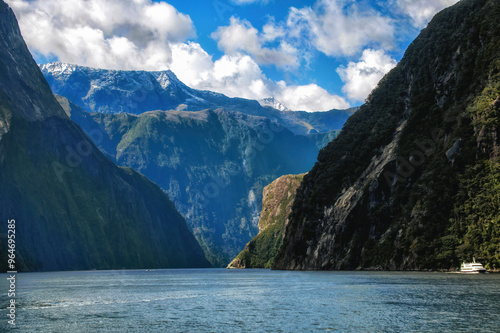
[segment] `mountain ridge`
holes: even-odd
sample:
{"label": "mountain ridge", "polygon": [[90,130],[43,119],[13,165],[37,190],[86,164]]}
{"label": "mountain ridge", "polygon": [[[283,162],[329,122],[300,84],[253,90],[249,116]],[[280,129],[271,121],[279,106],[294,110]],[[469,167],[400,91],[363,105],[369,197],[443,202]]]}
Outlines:
{"label": "mountain ridge", "polygon": [[111,113],[123,113],[140,114],[144,112],[157,110],[200,111],[206,109],[224,109],[228,111],[237,111],[248,115],[263,116],[284,126],[297,134],[320,133],[340,129],[349,116],[355,112],[358,108],[353,108],[345,110],[332,110],[324,112],[314,112],[277,110],[269,106],[262,106],[258,101],[240,98],[231,98],[219,93],[209,91],[192,89],[183,83],[170,71],[128,71],[99,69],[88,67],[61,63],[57,62],[39,65],[53,92],[67,98],[88,112]]}
{"label": "mountain ridge", "polygon": [[[2,14],[5,18],[0,24],[0,43],[10,46],[4,62],[0,63],[0,77],[2,80],[0,87],[3,99],[8,101],[13,112],[9,112],[3,107],[2,124],[2,132],[6,132],[9,118],[13,116],[30,121],[42,120],[54,116],[66,118],[59,105],[51,98],[50,89],[46,81],[39,71],[35,76],[29,76],[25,69],[31,67],[36,64],[31,56],[23,39],[14,14],[11,8],[6,3],[1,6]],[[43,92],[27,98],[23,93],[26,89],[35,90],[39,85],[45,88]],[[14,58],[13,53],[19,56]],[[5,84],[6,80],[11,84]]]}

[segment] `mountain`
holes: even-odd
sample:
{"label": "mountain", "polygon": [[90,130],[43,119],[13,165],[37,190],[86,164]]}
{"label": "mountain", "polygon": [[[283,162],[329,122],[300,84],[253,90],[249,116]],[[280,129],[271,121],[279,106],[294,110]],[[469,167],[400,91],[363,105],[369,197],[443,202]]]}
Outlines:
{"label": "mountain", "polygon": [[273,108],[280,111],[293,111],[289,109],[284,105],[273,97],[268,97],[270,98],[265,98],[261,100],[259,100],[259,104],[264,107],[268,106],[269,107]]}
{"label": "mountain", "polygon": [[[334,130],[340,131],[348,118],[356,112],[360,108],[356,107],[355,107],[344,110],[334,110],[323,112],[288,111],[284,111],[280,112],[279,123],[291,130],[293,132],[299,134],[306,134],[325,133]],[[269,107],[265,108],[272,114],[276,114],[275,110]],[[278,119],[275,117],[271,117],[271,119]]]}
{"label": "mountain", "polygon": [[[65,97],[88,112],[141,114],[145,112],[157,110],[198,111],[209,109],[224,109],[228,111],[235,111],[250,115],[265,117],[286,127],[297,134],[320,133],[340,129],[347,119],[357,109],[341,110],[333,110],[326,112],[296,112],[284,110],[278,110],[268,106],[264,107],[257,101],[238,98],[230,98],[224,95],[208,91],[202,91],[190,88],[183,83],[170,70],[153,72],[143,71],[123,71],[98,69],[62,63],[48,63],[40,66],[41,70],[55,94]],[[267,99],[274,106],[279,106],[275,100]]]}
{"label": "mountain", "polygon": [[302,180],[304,175],[301,175],[287,175],[280,177],[264,188],[263,195],[262,209],[258,225],[259,229],[259,233],[250,242],[246,244],[244,250],[229,264],[227,268],[271,268],[274,259],[282,243],[283,231],[288,222],[288,217],[295,198],[295,194]]}
{"label": "mountain", "polygon": [[[346,120],[357,108],[314,113],[278,110],[268,106],[263,107],[257,101],[227,97],[221,94],[193,89],[185,85],[170,71],[153,72],[105,70],[60,63],[52,63],[39,66],[58,99],[70,116],[97,144],[102,151],[119,165],[130,167],[140,172],[159,185],[169,196],[186,219],[212,264],[223,267],[240,252],[244,245],[256,235],[263,187],[282,175],[304,173],[314,165],[319,150],[337,136]],[[278,106],[279,101],[267,99],[268,103]]]}
{"label": "mountain", "polygon": [[58,100],[67,112],[116,164],[130,167],[142,173],[161,187],[174,202],[177,208],[184,216],[205,251],[207,257],[216,266],[225,266],[258,231],[257,224],[261,207],[263,187],[283,174],[300,173],[308,170],[314,165],[319,149],[336,136],[337,132],[303,135],[294,134],[286,128],[266,118],[222,110],[182,111],[151,111],[136,115],[125,113],[118,114],[88,113],[64,97],[59,96]]}
{"label": "mountain", "polygon": [[275,269],[375,269],[398,270],[447,269],[459,267],[461,261],[471,261],[473,256],[489,268],[500,268],[500,165],[499,161],[500,53],[500,2],[493,0],[462,0],[455,5],[438,13],[409,47],[400,63],[384,77],[359,111],[349,118],[340,135],[319,153],[317,164],[305,177],[297,193],[281,247],[274,263]]}
{"label": "mountain", "polygon": [[[2,221],[15,220],[15,237],[16,269],[25,271],[42,270],[62,270],[187,267],[205,267],[209,266],[201,248],[173,204],[158,186],[130,168],[119,168],[108,158],[104,156],[85,133],[68,117],[54,97],[47,83],[24,43],[14,13],[4,1],[0,0],[0,182],[0,216]],[[2,269],[7,269],[7,223],[1,223],[0,228],[0,242]]]}

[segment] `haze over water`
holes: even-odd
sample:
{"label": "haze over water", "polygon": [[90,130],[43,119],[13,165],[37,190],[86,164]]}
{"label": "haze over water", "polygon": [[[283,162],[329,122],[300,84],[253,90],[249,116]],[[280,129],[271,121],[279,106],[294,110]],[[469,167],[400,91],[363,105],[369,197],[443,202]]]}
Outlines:
{"label": "haze over water", "polygon": [[[24,332],[260,332],[298,332],[321,331],[356,332],[498,332],[500,327],[500,274],[473,276],[440,273],[384,272],[296,272],[261,270],[190,269],[186,270],[57,272],[43,273],[22,273],[17,275],[17,314],[15,331]],[[7,324],[6,293],[1,292],[0,331],[10,330]],[[3,273],[0,286],[4,290],[9,290]]]}

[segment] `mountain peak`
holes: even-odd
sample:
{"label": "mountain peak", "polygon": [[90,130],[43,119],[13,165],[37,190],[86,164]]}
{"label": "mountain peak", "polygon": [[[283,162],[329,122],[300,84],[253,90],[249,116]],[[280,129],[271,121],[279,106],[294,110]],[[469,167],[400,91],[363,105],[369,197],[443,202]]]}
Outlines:
{"label": "mountain peak", "polygon": [[68,74],[74,72],[77,67],[79,67],[77,65],[59,62],[51,62],[53,63],[42,64],[44,65],[39,65],[40,68],[49,70],[53,72],[65,73]]}
{"label": "mountain peak", "polygon": [[58,62],[39,65],[54,93],[66,97],[90,112],[113,113],[123,113],[140,114],[148,111],[177,109],[181,105],[185,105],[190,111],[196,111],[214,107],[215,104],[205,100],[205,93],[190,88],[180,81],[171,70],[155,71],[127,70],[117,70],[101,69]]}
{"label": "mountain peak", "polygon": [[159,71],[151,72],[156,78],[157,81],[163,89],[167,89],[170,85],[180,85],[185,86],[177,77],[171,70],[167,70],[163,71]]}
{"label": "mountain peak", "polygon": [[265,98],[258,101],[260,104],[260,105],[264,107],[269,106],[280,111],[291,111],[290,109],[280,102],[273,97],[267,97],[269,98]]}
{"label": "mountain peak", "polygon": [[39,64],[40,69],[44,72],[50,72],[54,74],[65,75],[70,75],[77,71],[100,74],[103,75],[122,75],[120,76],[144,74],[142,75],[152,74],[158,81],[163,88],[166,88],[170,83],[177,84],[183,84],[171,70],[150,71],[136,70],[127,70],[105,69],[60,62],[54,62],[43,64]]}
{"label": "mountain peak", "polygon": [[[0,124],[3,133],[8,130],[11,117],[20,118],[30,121],[42,120],[54,116],[66,118],[66,115],[58,103],[54,99],[50,88],[43,76],[38,69],[36,63],[33,59],[22,37],[17,21],[13,12],[6,3],[0,0],[0,15],[2,19],[0,23],[0,105],[2,106],[0,110]],[[33,92],[28,98],[24,92],[27,89]]]}

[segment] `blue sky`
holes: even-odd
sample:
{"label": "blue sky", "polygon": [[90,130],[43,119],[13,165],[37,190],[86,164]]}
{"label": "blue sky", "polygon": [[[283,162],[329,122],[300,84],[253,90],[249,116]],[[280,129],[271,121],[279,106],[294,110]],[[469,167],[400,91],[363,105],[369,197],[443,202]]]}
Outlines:
{"label": "blue sky", "polygon": [[168,0],[6,0],[18,17],[23,35],[37,62],[59,61],[100,68],[132,70],[161,70],[170,69],[184,82],[193,88],[217,91],[232,97],[242,97],[256,99],[273,97],[291,110],[319,111],[360,105],[383,75],[396,65],[407,47],[434,14],[459,0],[316,0],[312,1],[298,0],[285,1],[275,0]]}

